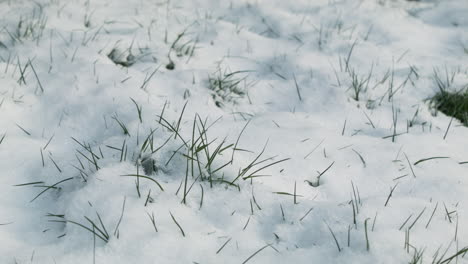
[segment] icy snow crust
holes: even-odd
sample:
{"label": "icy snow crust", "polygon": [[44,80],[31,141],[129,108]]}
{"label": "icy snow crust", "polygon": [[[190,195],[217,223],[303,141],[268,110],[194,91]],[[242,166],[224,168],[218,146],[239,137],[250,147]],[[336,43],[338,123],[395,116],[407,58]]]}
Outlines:
{"label": "icy snow crust", "polygon": [[[349,0],[337,1],[221,1],[209,0],[187,1],[106,0],[91,1],[1,1],[0,5],[0,225],[0,263],[379,263],[407,263],[422,254],[422,263],[442,262],[468,245],[468,130],[456,120],[431,110],[426,100],[438,91],[434,77],[436,71],[454,92],[468,84],[468,2],[464,0],[432,1]],[[217,90],[214,80],[229,75],[236,91]],[[459,256],[451,262],[468,263],[468,257]],[[152,146],[143,146],[146,138],[151,138]],[[172,60],[175,69],[165,68]]]}

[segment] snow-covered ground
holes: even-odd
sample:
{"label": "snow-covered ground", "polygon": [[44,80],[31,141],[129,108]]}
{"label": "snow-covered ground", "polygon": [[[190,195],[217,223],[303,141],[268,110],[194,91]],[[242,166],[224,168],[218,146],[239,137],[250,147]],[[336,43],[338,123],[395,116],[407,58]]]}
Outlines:
{"label": "snow-covered ground", "polygon": [[172,1],[128,0],[2,0],[0,10],[0,263],[410,263],[468,263],[468,256],[459,253],[468,243],[468,129],[449,117],[434,111],[426,100],[438,92],[437,77],[453,91],[468,85],[468,2],[464,0],[292,0],[219,1],[215,0]]}

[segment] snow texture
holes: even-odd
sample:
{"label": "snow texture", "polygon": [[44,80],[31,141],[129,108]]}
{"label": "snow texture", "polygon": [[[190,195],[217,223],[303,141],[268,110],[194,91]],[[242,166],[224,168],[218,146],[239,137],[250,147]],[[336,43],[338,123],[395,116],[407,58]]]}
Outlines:
{"label": "snow texture", "polygon": [[438,76],[451,91],[459,91],[468,85],[468,2],[464,0],[293,0],[190,1],[110,0],[3,0],[0,7],[0,263],[386,263],[468,263],[468,256],[455,254],[468,245],[468,130],[457,121],[434,110],[427,100],[439,90],[434,79]]}

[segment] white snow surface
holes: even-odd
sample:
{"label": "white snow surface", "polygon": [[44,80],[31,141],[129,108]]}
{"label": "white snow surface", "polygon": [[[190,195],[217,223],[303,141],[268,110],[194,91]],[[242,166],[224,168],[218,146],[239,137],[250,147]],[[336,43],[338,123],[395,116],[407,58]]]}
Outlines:
{"label": "white snow surface", "polygon": [[[468,2],[464,0],[293,0],[195,0],[191,1],[109,0],[3,0],[0,7],[0,263],[406,263],[415,259],[420,263],[449,262],[449,258],[468,245],[468,129],[456,120],[432,109],[427,99],[438,91],[434,72],[455,92],[468,85]],[[458,255],[450,263],[468,263],[468,256]],[[227,86],[230,80],[237,88],[223,92],[214,87]],[[358,98],[352,87],[362,83]],[[175,69],[166,69],[172,60]]]}

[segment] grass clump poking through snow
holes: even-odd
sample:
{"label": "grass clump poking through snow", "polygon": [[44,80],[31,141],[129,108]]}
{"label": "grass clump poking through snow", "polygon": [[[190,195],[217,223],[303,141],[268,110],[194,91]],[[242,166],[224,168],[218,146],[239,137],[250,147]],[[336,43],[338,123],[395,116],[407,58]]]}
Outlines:
{"label": "grass clump poking through snow", "polygon": [[[198,37],[194,39],[191,38],[187,40],[185,38],[190,34],[186,31],[193,25],[189,25],[188,27],[184,29],[181,33],[180,32],[172,43],[169,49],[168,55],[167,55],[169,62],[166,66],[166,70],[175,70],[175,63],[171,55],[173,51],[177,57],[189,56],[185,63],[188,63],[193,56],[198,42]],[[167,40],[167,30],[166,35],[165,40]]]}
{"label": "grass clump poking through snow", "polygon": [[435,95],[435,96],[431,98],[431,102],[436,109],[442,112],[447,115],[451,116],[459,120],[466,126],[468,126],[468,89],[464,89],[464,91],[454,92],[450,92],[442,90]]}
{"label": "grass clump poking through snow", "polygon": [[129,49],[128,54],[125,54],[125,52],[122,52],[117,49],[118,48],[113,48],[107,55],[108,58],[113,61],[116,65],[120,65],[124,67],[129,67],[133,65],[136,61],[136,58],[130,51]]}
{"label": "grass clump poking through snow", "polygon": [[[128,48],[124,49],[119,48],[120,41],[119,40],[106,56],[115,64],[123,67],[127,67],[127,68],[132,66],[136,63],[142,60],[146,57],[149,57],[151,53],[148,48],[143,48],[133,49],[134,42],[132,41]],[[151,58],[155,61],[155,57]]]}
{"label": "grass clump poking through snow", "polygon": [[247,95],[247,88],[253,85],[251,83],[247,83],[247,76],[241,76],[241,75],[250,71],[237,71],[228,73],[227,71],[222,72],[220,69],[215,74],[209,77],[209,89],[213,91],[212,96],[215,101],[215,103],[218,107],[222,107],[226,102],[232,103],[236,103],[240,99]]}
{"label": "grass clump poking through snow", "polygon": [[468,85],[466,85],[462,88],[454,92],[449,89],[454,87],[455,79],[458,72],[454,71],[449,74],[448,70],[445,68],[445,76],[440,73],[437,69],[434,69],[433,75],[433,79],[439,92],[431,98],[430,97],[430,102],[433,107],[447,115],[457,119],[461,122],[466,126],[468,126]]}

